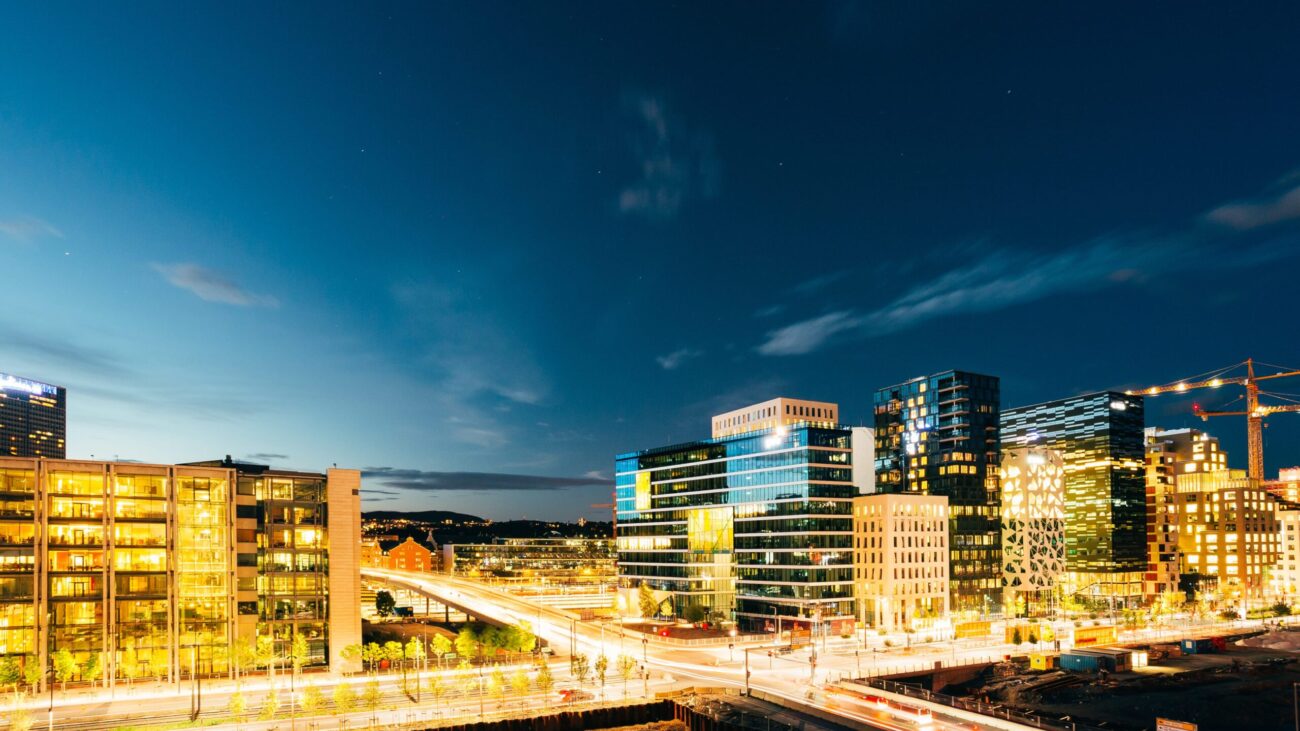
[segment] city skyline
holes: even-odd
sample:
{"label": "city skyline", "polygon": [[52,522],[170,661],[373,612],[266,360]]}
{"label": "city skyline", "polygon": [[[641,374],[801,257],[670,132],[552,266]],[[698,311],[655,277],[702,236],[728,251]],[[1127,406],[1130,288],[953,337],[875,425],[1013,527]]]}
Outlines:
{"label": "city skyline", "polygon": [[[839,403],[843,424],[870,425],[876,389],[951,367],[999,377],[1002,409],[1170,381],[1248,358],[1296,364],[1286,306],[1300,246],[1300,141],[1296,99],[1280,93],[1295,76],[1294,7],[1124,9],[1124,24],[1097,10],[1020,6],[993,19],[961,3],[913,11],[841,2],[812,8],[654,8],[619,4],[505,9],[497,7],[249,8],[243,18],[197,7],[8,8],[5,25],[26,29],[0,52],[0,252],[11,274],[0,319],[0,371],[68,388],[68,456],[170,464],[227,455],[287,468],[365,468],[363,509],[448,509],[494,518],[607,519],[615,455],[643,446],[705,438],[709,416],[780,395]],[[1245,424],[1228,419],[1202,426],[1190,406],[1224,407],[1237,392],[1147,399],[1146,426],[1203,428],[1221,440],[1234,468],[1245,467]],[[1300,416],[1278,415],[1267,429],[1267,475],[1300,462]]]}

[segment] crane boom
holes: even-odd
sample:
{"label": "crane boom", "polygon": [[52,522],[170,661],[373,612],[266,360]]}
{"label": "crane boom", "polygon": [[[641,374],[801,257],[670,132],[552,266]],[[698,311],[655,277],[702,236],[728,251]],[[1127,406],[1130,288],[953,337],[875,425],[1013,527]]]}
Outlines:
{"label": "crane boom", "polygon": [[[1231,377],[1216,377],[1195,381],[1149,387],[1145,389],[1125,391],[1130,395],[1154,396],[1173,392],[1180,393],[1197,388],[1218,388],[1225,385],[1243,385],[1246,390],[1246,411],[1204,411],[1195,406],[1193,411],[1205,421],[1211,416],[1246,416],[1248,429],[1248,477],[1262,481],[1264,470],[1262,435],[1264,417],[1272,413],[1289,412],[1300,412],[1300,405],[1271,405],[1259,403],[1259,381],[1288,377],[1300,376],[1300,370],[1286,370],[1276,373],[1257,376],[1254,371],[1254,359],[1247,359],[1244,363],[1247,372],[1245,376]],[[1222,369],[1220,373],[1230,369]]]}

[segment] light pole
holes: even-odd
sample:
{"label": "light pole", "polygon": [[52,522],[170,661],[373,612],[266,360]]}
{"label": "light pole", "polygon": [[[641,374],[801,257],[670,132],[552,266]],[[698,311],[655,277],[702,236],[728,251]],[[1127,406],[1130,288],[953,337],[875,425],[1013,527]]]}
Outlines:
{"label": "light pole", "polygon": [[750,650],[753,648],[746,647],[744,650],[744,657],[745,667],[744,671],[745,687],[745,695],[747,698],[750,694],[750,679],[749,656]]}
{"label": "light pole", "polygon": [[648,698],[648,638],[642,637],[643,653],[643,697]]}

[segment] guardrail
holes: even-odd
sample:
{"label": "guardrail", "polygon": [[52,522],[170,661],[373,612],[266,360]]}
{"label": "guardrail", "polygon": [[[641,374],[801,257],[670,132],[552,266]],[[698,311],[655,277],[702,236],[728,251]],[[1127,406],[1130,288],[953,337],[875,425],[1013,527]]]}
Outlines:
{"label": "guardrail", "polygon": [[866,686],[901,695],[943,705],[997,719],[1001,719],[1040,729],[1047,729],[1053,731],[1109,731],[1102,728],[1072,721],[1063,721],[1028,712],[1023,712],[998,704],[985,703],[975,699],[962,698],[929,691],[923,688],[881,678],[876,678],[866,681],[853,681]]}

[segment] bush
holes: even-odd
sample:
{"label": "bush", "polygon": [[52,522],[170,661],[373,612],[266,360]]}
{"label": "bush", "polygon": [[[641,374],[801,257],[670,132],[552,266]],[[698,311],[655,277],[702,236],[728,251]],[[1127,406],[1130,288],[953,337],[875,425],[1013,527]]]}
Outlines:
{"label": "bush", "polygon": [[1236,610],[1228,609],[1220,612],[1219,617],[1224,620],[1233,621],[1240,619],[1239,613]]}
{"label": "bush", "polygon": [[691,604],[686,606],[682,616],[687,622],[696,623],[704,621],[707,616],[707,611],[704,607],[697,604]]}
{"label": "bush", "polygon": [[1289,616],[1292,612],[1291,606],[1285,602],[1278,602],[1272,606],[1273,613],[1277,616],[1281,617],[1285,616]]}

